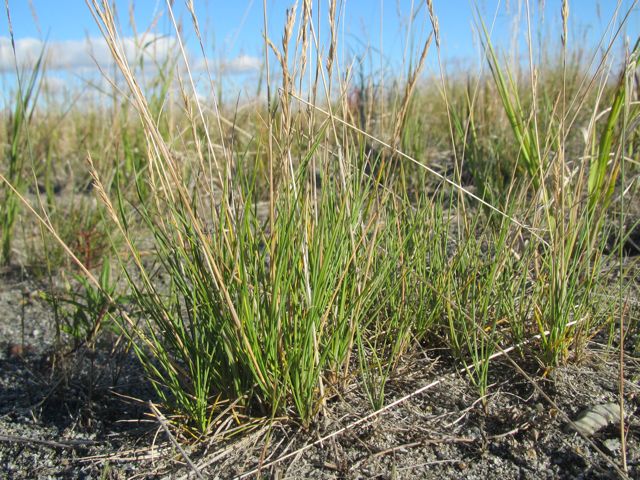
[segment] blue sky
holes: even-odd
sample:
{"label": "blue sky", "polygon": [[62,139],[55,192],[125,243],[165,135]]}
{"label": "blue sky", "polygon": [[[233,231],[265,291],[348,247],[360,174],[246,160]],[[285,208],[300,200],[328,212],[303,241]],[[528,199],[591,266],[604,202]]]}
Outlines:
{"label": "blue sky", "polygon": [[[81,75],[90,75],[94,60],[108,57],[108,50],[99,44],[100,33],[84,0],[8,0],[14,34],[24,56],[37,49],[38,41],[46,40],[53,57],[49,63],[49,75],[69,75],[63,70],[75,69]],[[422,8],[413,24],[414,44],[414,57],[431,29],[422,0],[347,0],[340,3],[343,11],[339,34],[343,36],[341,58],[347,62],[368,48],[375,61],[380,61],[379,46],[383,48],[386,67],[391,70],[400,65],[407,35],[407,18],[412,8]],[[258,67],[263,56],[263,0],[194,0],[201,28],[205,36],[207,57],[224,66],[224,72],[246,80]],[[525,0],[433,0],[442,36],[442,55],[447,65],[463,65],[478,58],[478,47],[474,32],[473,6],[477,5],[485,21],[490,24],[495,16],[494,38],[506,51],[510,48],[514,26],[520,18],[520,36],[524,35]],[[572,0],[570,4],[570,43],[577,46],[595,45],[604,31],[618,2],[614,0]],[[166,0],[138,0],[131,6],[131,0],[115,0],[124,38],[135,36],[130,21],[130,11],[135,19],[135,30],[140,34],[152,26],[156,34],[174,37],[175,33],[167,13]],[[559,43],[561,0],[530,0],[530,7],[534,15],[534,31],[537,41],[547,46]],[[279,46],[286,8],[294,4],[293,0],[267,0],[267,15],[270,36]],[[13,55],[8,48],[8,23],[3,7],[0,19],[0,74],[5,77],[13,75]],[[199,55],[199,48],[183,1],[175,0],[175,14],[184,26],[188,49],[196,59]],[[640,33],[640,12],[636,6],[626,29],[626,34],[632,36]],[[326,37],[327,0],[314,1],[314,8],[320,8],[321,26]],[[437,68],[435,49],[431,50],[428,62],[429,68]],[[634,0],[621,0],[621,12],[634,4]],[[87,56],[86,42],[93,43],[92,56]]]}

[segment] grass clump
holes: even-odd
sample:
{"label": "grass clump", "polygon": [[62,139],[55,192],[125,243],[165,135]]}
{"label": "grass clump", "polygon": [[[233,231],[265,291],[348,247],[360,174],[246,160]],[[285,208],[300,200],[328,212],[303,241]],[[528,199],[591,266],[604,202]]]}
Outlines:
{"label": "grass clump", "polygon": [[[136,336],[144,339],[137,351],[163,393],[169,390],[172,403],[194,420],[200,430],[206,431],[212,416],[210,399],[218,397],[235,401],[256,415],[283,415],[291,405],[296,416],[306,423],[312,419],[340,378],[346,373],[354,342],[353,335],[380,289],[385,270],[371,271],[367,264],[377,244],[376,215],[361,226],[361,216],[366,213],[362,195],[351,199],[351,209],[346,208],[346,195],[332,189],[323,189],[313,206],[304,190],[286,189],[276,204],[277,215],[271,231],[267,231],[266,219],[259,216],[250,189],[235,199],[237,207],[221,206],[220,213],[213,210],[206,230],[196,223],[202,218],[192,217],[177,204],[168,205],[170,222],[146,209],[140,213],[155,237],[155,251],[168,282],[167,292],[159,291],[148,270],[140,271],[143,281],[141,286],[131,277],[130,283],[147,323],[144,328],[136,328]],[[212,264],[220,274],[224,286],[219,285],[211,273]]]}

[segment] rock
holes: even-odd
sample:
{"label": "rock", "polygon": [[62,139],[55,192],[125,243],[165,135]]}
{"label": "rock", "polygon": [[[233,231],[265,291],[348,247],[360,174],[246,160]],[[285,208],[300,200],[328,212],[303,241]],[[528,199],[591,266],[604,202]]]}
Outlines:
{"label": "rock", "polygon": [[620,439],[616,438],[612,438],[604,441],[603,444],[609,452],[610,454],[614,455],[618,455],[621,451],[622,448],[621,445]]}
{"label": "rock", "polygon": [[620,422],[620,411],[618,403],[610,403],[597,405],[583,411],[572,424],[567,424],[565,430],[566,432],[576,431],[586,436],[590,436],[610,424]]}

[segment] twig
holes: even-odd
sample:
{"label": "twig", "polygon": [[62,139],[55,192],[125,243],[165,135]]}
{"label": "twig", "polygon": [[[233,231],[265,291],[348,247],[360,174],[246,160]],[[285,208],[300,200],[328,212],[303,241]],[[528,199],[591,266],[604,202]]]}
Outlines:
{"label": "twig", "polygon": [[444,459],[442,460],[436,460],[428,462],[407,466],[397,468],[398,472],[405,470],[409,470],[416,471],[418,468],[444,464],[449,463],[458,463],[462,460],[458,459]]}
{"label": "twig", "polygon": [[[429,445],[434,445],[446,443],[451,444],[457,443],[470,444],[480,441],[481,439],[470,437],[455,437],[443,436],[445,437],[423,439],[418,441],[392,447],[376,452],[356,463],[350,470],[352,470],[366,461],[375,458],[387,455],[396,451],[408,449],[416,447],[421,447]],[[503,433],[487,437],[486,440],[496,440],[514,435],[527,426],[525,425],[513,429]]]}
{"label": "twig", "polygon": [[99,462],[104,463],[104,461],[121,463],[124,462],[130,462],[151,461],[158,458],[158,456],[170,451],[171,447],[167,445],[161,445],[163,446],[158,446],[125,450],[112,453],[88,456],[77,459],[78,462]]}
{"label": "twig", "polygon": [[444,437],[440,438],[430,438],[392,447],[374,453],[368,458],[375,458],[387,455],[396,451],[411,448],[444,443],[472,443],[477,440],[473,438],[463,437]]}
{"label": "twig", "polygon": [[51,440],[37,439],[26,437],[0,434],[0,442],[31,444],[41,445],[52,448],[67,449],[84,448],[90,446],[99,444],[99,442],[88,440],[51,441]]}
{"label": "twig", "polygon": [[198,479],[204,480],[204,478],[196,466],[191,460],[185,451],[180,445],[172,434],[168,426],[166,418],[162,414],[153,403],[154,402],[149,401],[148,403],[151,410],[158,420],[159,424],[167,435],[169,439],[176,449],[177,449],[193,472]]}
{"label": "twig", "polygon": [[624,361],[625,325],[624,318],[625,316],[626,305],[621,309],[620,316],[620,342],[619,351],[619,389],[620,429],[621,451],[621,469],[626,472],[628,471],[627,460],[627,445],[625,431],[624,391],[625,378],[624,365]]}
{"label": "twig", "polygon": [[485,395],[480,397],[472,403],[469,407],[465,408],[459,416],[453,421],[445,425],[446,428],[450,428],[452,427],[462,420],[478,403],[483,402],[487,399],[488,395]]}
{"label": "twig", "polygon": [[[248,436],[243,437],[238,443],[227,447],[223,450],[216,452],[208,458],[198,464],[198,469],[202,470],[212,464],[218,462],[228,455],[244,448],[249,448],[248,445],[257,443],[258,439],[268,430],[269,426],[263,426],[261,429]],[[185,474],[177,480],[185,480],[189,478]]]}

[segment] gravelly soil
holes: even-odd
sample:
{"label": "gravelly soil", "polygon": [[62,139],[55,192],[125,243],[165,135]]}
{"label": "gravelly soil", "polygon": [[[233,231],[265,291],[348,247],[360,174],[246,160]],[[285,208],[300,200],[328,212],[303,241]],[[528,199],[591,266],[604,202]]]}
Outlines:
{"label": "gravelly soil", "polygon": [[[388,385],[387,404],[439,379],[439,383],[367,422],[348,427],[372,411],[358,384],[328,402],[324,419],[307,431],[291,423],[276,421],[268,436],[266,425],[231,439],[213,438],[195,447],[183,447],[204,478],[231,478],[253,471],[262,459],[261,478],[421,478],[516,479],[573,478],[616,478],[615,470],[607,460],[621,464],[620,427],[612,424],[590,437],[593,444],[566,430],[562,415],[506,361],[496,360],[488,396],[482,402],[464,375],[456,372],[446,359],[438,360],[435,351],[414,359]],[[33,281],[22,282],[6,273],[0,285],[0,478],[195,478],[180,452],[174,449],[145,402],[157,400],[133,357],[122,346],[102,345],[95,353],[82,349],[64,357],[53,354],[53,319],[48,305],[36,294],[42,286]],[[580,363],[558,369],[538,383],[560,409],[574,418],[585,407],[618,400],[618,370],[615,356],[605,354],[605,347],[593,342]],[[640,478],[640,424],[636,418],[640,410],[640,363],[629,353],[626,362],[625,400],[627,427],[627,460],[630,478]],[[346,431],[298,452],[306,446],[346,426]],[[273,461],[287,454],[292,455],[270,466]],[[532,374],[536,369],[520,361]]]}

